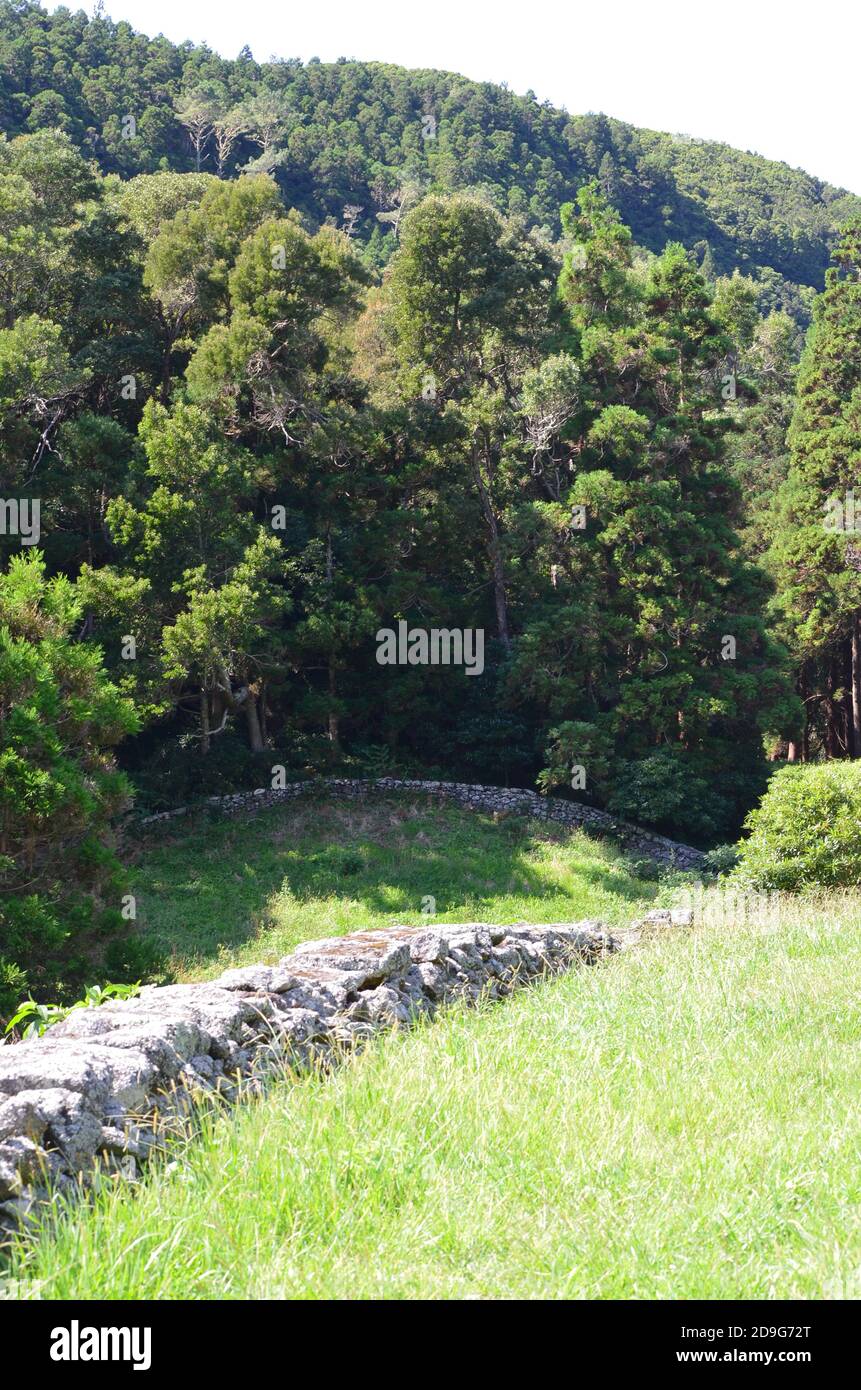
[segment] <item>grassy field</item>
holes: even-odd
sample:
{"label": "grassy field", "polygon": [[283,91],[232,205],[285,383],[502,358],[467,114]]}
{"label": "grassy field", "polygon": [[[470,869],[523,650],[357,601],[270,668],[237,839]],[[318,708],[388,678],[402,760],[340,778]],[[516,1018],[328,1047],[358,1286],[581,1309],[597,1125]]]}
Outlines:
{"label": "grassy field", "polygon": [[402,797],[356,804],[330,802],[289,805],[244,820],[204,819],[193,825],[181,820],[169,834],[162,826],[139,848],[133,878],[138,928],[166,952],[172,976],[179,980],[208,978],[231,965],[273,960],[290,952],[299,941],[399,922],[428,925],[421,905],[432,897],[437,921],[536,922],[598,916],[621,925],[656,898],[659,886],[636,879],[617,850],[562,828],[515,818],[495,822],[488,816],[428,804],[428,800]]}
{"label": "grassy field", "polygon": [[212,1121],[167,1172],[153,1173],[135,1192],[113,1191],[25,1251],[12,1272],[51,1298],[397,1298],[860,1297],[861,1286],[861,1100],[857,1086],[861,963],[859,912],[785,921],[777,930],[753,926],[668,934],[593,969],[584,969],[477,1012],[455,1010],[413,1034],[387,1037],[332,1077],[281,1085],[264,1100]]}
{"label": "grassy field", "polygon": [[[329,1077],[284,1080],[263,1099],[205,1119],[201,1135],[134,1187],[109,1188],[20,1247],[5,1272],[45,1298],[861,1298],[861,1094],[857,1083],[861,1017],[861,904],[851,895],[789,904],[758,922],[729,921],[657,935],[594,968],[584,968],[478,1010],[454,1008],[413,1032],[384,1037]],[[232,960],[280,952],[299,936],[419,916],[420,897],[436,892],[446,916],[543,919],[594,914],[628,922],[656,887],[631,880],[611,854],[580,840],[454,812],[411,820],[403,807],[342,808],[211,828],[203,856],[178,837],[143,856],[137,874],[168,885],[148,919],[150,929],[176,934],[178,966],[198,974],[222,945]],[[230,925],[252,906],[258,913],[254,938]],[[363,855],[366,867],[345,876],[340,855]],[[186,899],[166,895],[187,883]]]}

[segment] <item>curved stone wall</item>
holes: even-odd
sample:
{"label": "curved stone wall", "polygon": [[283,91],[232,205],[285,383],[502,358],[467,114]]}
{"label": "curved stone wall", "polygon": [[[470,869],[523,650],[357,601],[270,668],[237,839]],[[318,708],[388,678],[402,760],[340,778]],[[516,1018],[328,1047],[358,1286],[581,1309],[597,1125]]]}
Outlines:
{"label": "curved stone wall", "polygon": [[[214,983],[145,988],[137,998],[75,1012],[41,1039],[0,1047],[0,1225],[19,1222],[51,1191],[75,1191],[101,1173],[133,1174],[174,1123],[184,1126],[201,1098],[230,1103],[245,1089],[257,1090],[273,1072],[319,1060],[327,1063],[381,1029],[405,1026],[454,998],[502,997],[520,984],[616,950],[619,943],[600,922],[501,926],[442,924],[428,928],[398,927],[305,943],[280,963],[227,971]],[[204,805],[237,816],[313,794],[357,798],[403,792],[437,797],[490,814],[528,816],[615,838],[628,850],[686,870],[699,866],[700,852],[581,804],[524,790],[437,781],[331,778],[209,799]],[[660,910],[649,915],[662,926],[689,922],[691,913]],[[184,807],[138,821],[149,825],[192,813],[197,807]]]}
{"label": "curved stone wall", "polygon": [[[386,777],[377,779],[349,779],[331,778],[292,783],[281,789],[262,789],[209,798],[202,805],[229,815],[243,814],[313,794],[357,798],[379,793],[388,794],[402,792],[425,794],[449,800],[468,808],[499,814],[514,814],[559,823],[613,839],[629,852],[651,858],[663,864],[681,869],[698,869],[704,857],[700,851],[615,817],[601,810],[557,797],[544,797],[533,791],[453,782],[398,779]],[[183,807],[144,818],[139,822],[143,826],[189,814],[200,807]]]}

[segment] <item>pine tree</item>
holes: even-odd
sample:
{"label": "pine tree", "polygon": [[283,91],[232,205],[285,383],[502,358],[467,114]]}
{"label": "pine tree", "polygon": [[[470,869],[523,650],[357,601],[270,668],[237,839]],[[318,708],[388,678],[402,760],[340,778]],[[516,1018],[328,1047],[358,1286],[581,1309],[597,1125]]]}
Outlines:
{"label": "pine tree", "polygon": [[776,536],[768,560],[779,587],[775,607],[779,624],[800,666],[800,690],[808,717],[800,736],[802,757],[821,750],[826,756],[861,756],[861,541],[861,505],[856,519],[855,489],[861,502],[861,217],[845,226],[826,280],[826,289],[815,305],[814,320],[798,377],[796,405],[789,434],[790,470],[776,507]]}
{"label": "pine tree", "polygon": [[[731,341],[711,307],[711,294],[683,247],[672,244],[654,264],[645,285],[635,271],[624,230],[593,189],[581,197],[581,216],[567,219],[583,250],[565,269],[562,289],[580,333],[586,412],[581,421],[575,475],[567,502],[585,506],[589,522],[577,563],[595,579],[603,596],[588,626],[599,631],[598,660],[590,675],[594,715],[585,728],[582,713],[558,727],[544,784],[560,777],[588,746],[613,808],[633,815],[650,785],[649,818],[670,821],[687,807],[692,835],[731,831],[755,777],[763,774],[763,735],[797,716],[780,655],[764,631],[765,577],[745,561],[735,528],[740,517],[738,492],[724,461],[724,438],[728,425],[715,384]],[[690,788],[698,777],[705,790],[698,811]],[[566,633],[582,651],[583,628]]]}
{"label": "pine tree", "polygon": [[507,652],[511,645],[510,602],[504,519],[506,493],[511,484],[505,447],[507,434],[514,428],[517,393],[524,369],[531,365],[530,353],[547,328],[552,290],[552,263],[546,252],[516,224],[505,225],[496,213],[474,200],[429,198],[407,217],[387,287],[389,320],[401,393],[421,410],[423,398],[445,413],[455,435],[453,446],[460,463],[464,491],[480,511],[494,603],[497,637]]}

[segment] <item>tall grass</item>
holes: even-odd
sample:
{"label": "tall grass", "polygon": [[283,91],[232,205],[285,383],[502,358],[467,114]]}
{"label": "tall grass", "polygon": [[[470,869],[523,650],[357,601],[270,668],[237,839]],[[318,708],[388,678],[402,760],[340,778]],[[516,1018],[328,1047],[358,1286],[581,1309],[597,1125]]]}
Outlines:
{"label": "tall grass", "polygon": [[660,934],[596,968],[584,968],[479,1011],[454,1009],[419,1031],[385,1038],[329,1078],[293,1081],[228,1117],[211,1119],[168,1171],[154,1171],[135,1191],[105,1191],[93,1206],[19,1249],[10,1272],[52,1298],[786,1298],[861,1297],[861,1093],[857,1081],[861,1022],[861,909],[854,898],[784,906],[779,922],[756,920]]}

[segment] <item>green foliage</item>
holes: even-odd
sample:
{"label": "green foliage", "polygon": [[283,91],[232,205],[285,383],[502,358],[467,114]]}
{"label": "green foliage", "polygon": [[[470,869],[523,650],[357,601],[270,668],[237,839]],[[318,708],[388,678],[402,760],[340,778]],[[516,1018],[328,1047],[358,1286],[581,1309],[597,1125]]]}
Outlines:
{"label": "green foliage", "polygon": [[391,749],[383,745],[357,745],[353,751],[360,770],[360,774],[375,778],[394,775],[394,762]]}
{"label": "green foliage", "polygon": [[[0,496],[4,510],[0,549],[0,1013],[30,991],[34,1024],[48,1022],[95,969],[129,981],[157,971],[160,950],[185,941],[187,902],[200,894],[207,955],[236,936],[260,905],[235,896],[259,875],[277,895],[274,937],[308,929],[307,900],[323,885],[318,927],[327,930],[445,893],[453,880],[448,847],[431,833],[391,852],[413,860],[411,898],[371,843],[337,852],[307,843],[308,863],[237,830],[247,850],[240,866],[183,864],[154,931],[124,927],[114,829],[130,792],[110,753],[117,746],[149,810],[270,783],[273,771],[401,771],[557,788],[570,786],[618,814],[706,844],[732,837],[763,788],[772,756],[861,756],[861,554],[852,533],[823,525],[823,511],[853,492],[861,433],[861,224],[858,199],[794,170],[708,142],[638,130],[600,115],[576,117],[488,84],[382,64],[225,61],[206,48],[149,39],[103,16],[0,0]],[[763,887],[858,883],[857,805],[852,768],[778,771],[742,849],[741,874]],[[400,624],[478,631],[487,639],[483,674],[376,662],[376,632]],[[614,867],[587,862],[553,894],[558,915],[572,897],[597,907],[641,893]],[[496,890],[497,858],[464,893],[476,912],[523,914],[520,886]],[[26,535],[14,517],[19,504],[40,505],[42,536]],[[795,360],[833,246],[834,254],[800,371]],[[503,858],[540,890],[531,849]],[[731,856],[723,845],[709,862],[723,872]]]}
{"label": "green foliage", "polygon": [[[109,20],[0,5],[0,102],[11,137],[0,143],[0,481],[4,498],[40,503],[46,572],[76,585],[75,646],[99,661],[146,730],[119,743],[149,809],[270,781],[273,764],[301,773],[383,765],[471,780],[568,786],[573,763],[586,768],[586,797],[701,840],[732,837],[762,786],[766,757],[797,738],[803,715],[787,654],[765,623],[770,584],[757,563],[781,536],[769,499],[786,472],[784,436],[807,297],[780,278],[819,258],[848,202],[810,180],[716,147],[638,132],[602,117],[573,118],[496,88],[378,65],[225,62],[206,50],[148,40]],[[800,637],[782,593],[774,605],[776,633],[819,670],[838,639],[845,659],[855,584],[832,540],[803,552],[787,525],[789,567],[815,576],[822,599]],[[482,633],[486,663],[480,678],[459,670],[378,664],[375,634],[400,622]],[[840,359],[853,361],[852,248],[847,242],[817,318],[841,318]],[[65,925],[41,898],[14,929],[61,948]],[[833,753],[846,745],[846,659],[829,692]],[[841,449],[850,451],[857,402],[835,382]],[[4,559],[20,553],[14,525],[0,538]],[[135,131],[123,133],[120,109],[135,113]]]}
{"label": "green foliage", "polygon": [[540,789],[546,792],[569,783],[573,769],[580,768],[587,772],[586,791],[601,790],[606,786],[612,754],[612,741],[606,730],[597,725],[575,719],[549,730],[548,766],[541,771],[537,780]]}
{"label": "green foliage", "polygon": [[366,866],[365,861],[361,854],[353,852],[346,851],[341,854],[338,863],[338,868],[341,875],[345,877],[351,877],[361,873]]}
{"label": "green foliage", "polygon": [[[285,731],[283,739],[261,751],[251,750],[241,727],[227,725],[220,735],[213,736],[208,755],[201,757],[200,738],[186,732],[177,738],[150,738],[129,754],[128,775],[135,791],[135,809],[143,813],[155,813],[185,805],[201,803],[206,797],[271,787],[274,766],[284,766],[290,780],[315,772],[328,772],[331,757],[329,743],[321,733],[315,737],[299,730]],[[369,771],[358,773],[352,770],[350,775],[381,775]]]}
{"label": "green foliage", "polygon": [[[643,130],[600,114],[574,115],[489,83],[474,83],[453,74],[370,62],[255,61],[248,52],[229,62],[205,47],[148,38],[106,17],[61,9],[50,16],[35,4],[4,0],[0,12],[0,120],[10,135],[62,129],[73,142],[92,151],[105,172],[133,175],[202,170],[228,177],[241,169],[275,174],[287,203],[314,221],[342,224],[348,205],[359,209],[356,231],[373,265],[395,250],[403,216],[422,193],[480,192],[499,212],[521,218],[551,238],[559,237],[561,205],[590,178],[616,208],[640,245],[659,253],[669,239],[697,248],[719,274],[754,272],[775,307],[805,314],[798,286],[821,286],[833,232],[858,204],[852,196],[798,170],[714,142]],[[137,118],[133,139],[122,129],[125,112]],[[428,115],[434,120],[433,139],[423,135]]]}
{"label": "green foliage", "polygon": [[657,861],[646,858],[634,858],[629,861],[631,872],[644,882],[659,882],[662,876],[662,867]]}
{"label": "green foliage", "polygon": [[677,832],[688,840],[696,843],[713,841],[723,829],[732,828],[733,809],[691,754],[681,747],[657,749],[638,761],[626,762],[614,768],[611,791],[607,801],[608,809],[626,819]]}
{"label": "green foliage", "polygon": [[73,1012],[81,1008],[94,1008],[113,999],[127,999],[135,997],[140,992],[140,981],[130,984],[117,984],[95,985],[87,988],[83,997],[70,1005],[42,1004],[30,998],[18,1007],[5,1029],[7,1035],[15,1030],[19,1030],[22,1041],[41,1036],[53,1025],[64,1020]]}
{"label": "green foliage", "polygon": [[861,631],[861,572],[857,535],[861,523],[853,513],[859,461],[858,442],[861,429],[861,218],[855,218],[844,227],[824,293],[816,303],[814,321],[798,373],[796,402],[788,437],[790,453],[788,472],[772,513],[771,544],[766,561],[776,581],[775,624],[796,659],[806,718],[798,721],[797,734],[809,754],[861,757],[861,673],[857,652]]}
{"label": "green foliage", "polygon": [[800,712],[791,690],[787,657],[764,630],[765,578],[744,555],[740,535],[741,497],[728,468],[725,439],[731,422],[721,405],[720,384],[727,352],[735,342],[724,325],[745,320],[750,298],[741,286],[718,303],[683,247],[672,243],[643,275],[633,262],[630,239],[596,187],[581,189],[578,209],[565,209],[565,225],[575,245],[563,270],[560,291],[580,341],[582,385],[569,417],[569,480],[556,471],[558,502],[581,514],[581,524],[561,529],[561,513],[544,509],[546,561],[555,593],[528,620],[514,669],[543,713],[565,719],[553,731],[540,786],[566,785],[571,766],[583,766],[586,794],[602,798],[611,810],[701,842],[734,833],[764,770],[762,735],[772,729],[785,732]]}
{"label": "green foliage", "polygon": [[775,772],[760,805],[749,814],[745,823],[750,836],[740,842],[739,879],[757,888],[796,891],[809,887],[843,887],[861,884],[861,769],[857,762],[786,765]]}
{"label": "green foliage", "polygon": [[739,863],[740,853],[737,845],[729,843],[718,845],[704,853],[703,866],[708,873],[719,876],[730,873]]}
{"label": "green foliage", "polygon": [[72,986],[84,969],[83,951],[103,952],[105,939],[120,928],[120,867],[113,851],[110,821],[128,803],[128,783],[114,769],[109,750],[138,726],[132,706],[106,678],[98,648],[72,640],[72,630],[80,621],[82,605],[65,577],[47,579],[41,554],[32,552],[12,559],[8,571],[0,576],[0,837],[2,988],[0,1012],[7,1010],[23,984],[39,994]]}

